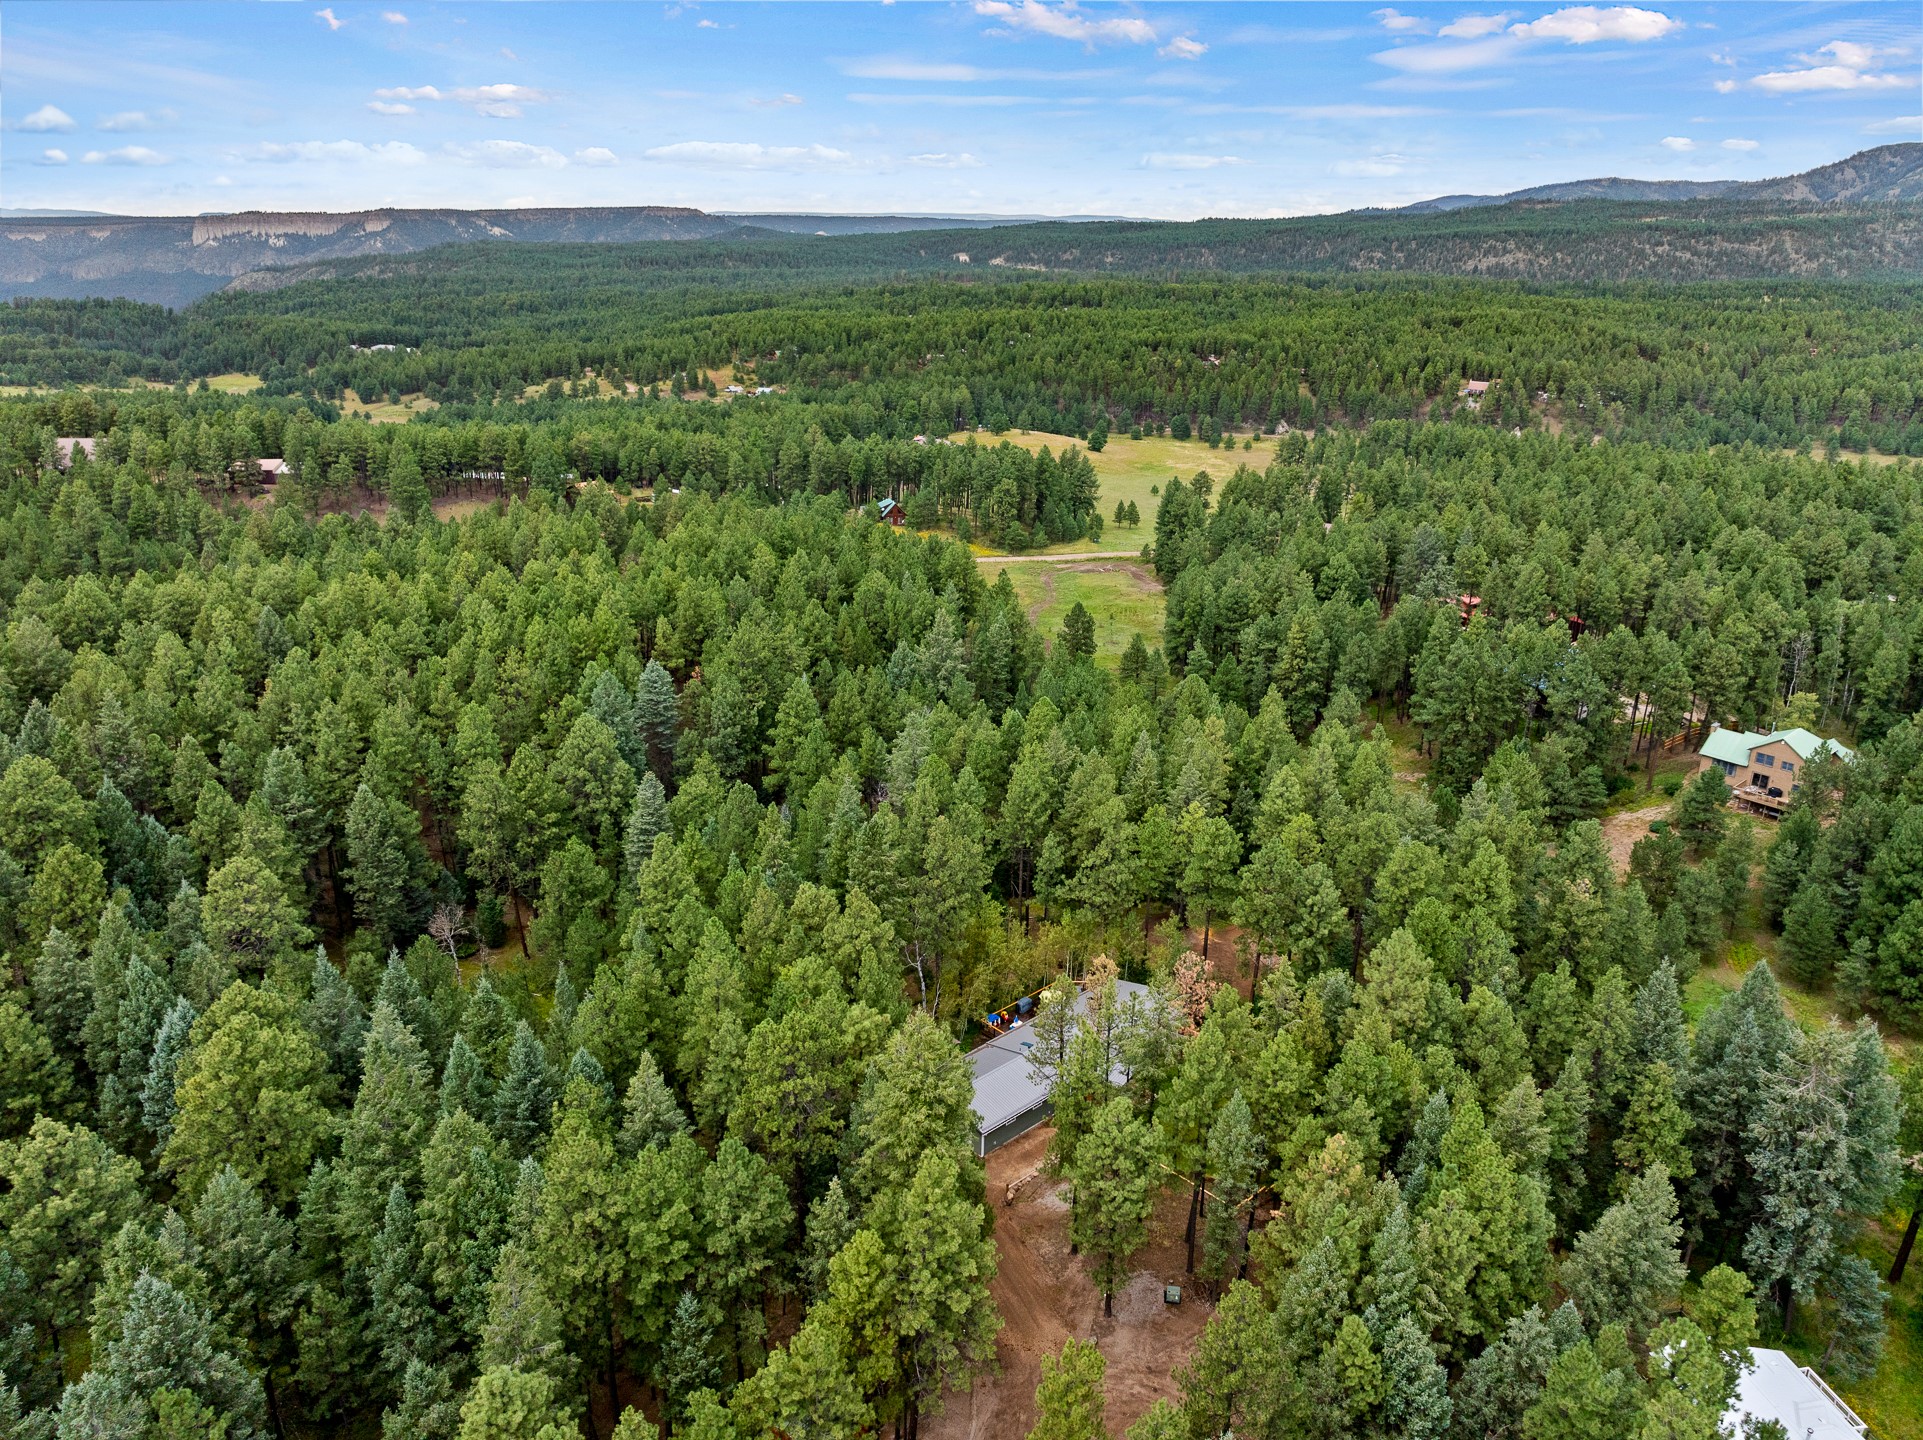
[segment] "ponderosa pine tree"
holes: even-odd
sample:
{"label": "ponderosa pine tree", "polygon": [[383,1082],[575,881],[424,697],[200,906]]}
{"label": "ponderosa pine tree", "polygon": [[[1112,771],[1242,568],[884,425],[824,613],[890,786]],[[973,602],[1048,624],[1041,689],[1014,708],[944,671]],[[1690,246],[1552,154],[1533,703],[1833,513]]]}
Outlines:
{"label": "ponderosa pine tree", "polygon": [[337,1127],[327,1105],[334,1091],[326,1057],[297,1019],[294,1005],[281,994],[240,983],[229,987],[192,1027],[191,1046],[177,1073],[175,1125],[161,1161],[186,1195],[194,1195],[228,1164],[279,1204],[293,1198],[307,1177],[308,1167]]}
{"label": "ponderosa pine tree", "polygon": [[1095,1342],[1069,1340],[1059,1355],[1043,1355],[1041,1362],[1041,1377],[1035,1392],[1037,1419],[1028,1434],[1028,1440],[1108,1440],[1104,1421],[1106,1361]]}
{"label": "ponderosa pine tree", "polygon": [[1127,1263],[1145,1239],[1154,1186],[1154,1139],[1149,1126],[1135,1115],[1133,1103],[1126,1097],[1117,1097],[1096,1110],[1086,1134],[1081,1138],[1067,1167],[1075,1198],[1071,1230],[1079,1248],[1093,1260],[1095,1285],[1102,1295],[1105,1315],[1113,1315],[1113,1295],[1126,1273]]}
{"label": "ponderosa pine tree", "polygon": [[1264,1158],[1263,1147],[1249,1108],[1238,1089],[1210,1128],[1205,1164],[1216,1196],[1206,1215],[1201,1273],[1219,1287],[1244,1272],[1248,1240]]}

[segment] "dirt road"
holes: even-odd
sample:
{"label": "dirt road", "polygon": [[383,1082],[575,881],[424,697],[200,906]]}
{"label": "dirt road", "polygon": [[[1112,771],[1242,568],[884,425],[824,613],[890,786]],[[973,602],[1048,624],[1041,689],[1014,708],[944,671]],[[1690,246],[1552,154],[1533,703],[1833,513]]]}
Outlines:
{"label": "dirt road", "polygon": [[[987,1194],[994,1211],[1000,1269],[991,1290],[1005,1323],[996,1345],[1000,1369],[967,1392],[949,1396],[942,1414],[922,1420],[924,1440],[1022,1440],[1035,1421],[1034,1395],[1043,1354],[1059,1353],[1068,1338],[1096,1339],[1107,1361],[1107,1421],[1109,1433],[1118,1437],[1160,1397],[1176,1397],[1174,1371],[1186,1361],[1210,1313],[1184,1273],[1183,1229],[1187,1196],[1163,1195],[1151,1223],[1151,1239],[1134,1261],[1138,1268],[1115,1298],[1113,1319],[1104,1318],[1100,1299],[1080,1258],[1069,1253],[1065,1191],[1059,1182],[1038,1178],[1027,1182],[1011,1205],[1002,1203],[1009,1183],[1037,1169],[1054,1131],[1044,1125],[988,1156]],[[1164,1305],[1163,1284],[1182,1284],[1185,1297],[1179,1306]]]}

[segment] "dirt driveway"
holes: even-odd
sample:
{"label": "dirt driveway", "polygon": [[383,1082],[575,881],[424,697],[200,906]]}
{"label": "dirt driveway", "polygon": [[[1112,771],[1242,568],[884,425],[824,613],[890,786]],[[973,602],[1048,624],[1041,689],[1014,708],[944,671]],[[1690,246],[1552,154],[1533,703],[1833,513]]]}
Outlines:
{"label": "dirt driveway", "polygon": [[[1107,1427],[1117,1437],[1160,1397],[1176,1398],[1174,1371],[1185,1363],[1212,1309],[1197,1298],[1184,1269],[1183,1231],[1187,1195],[1164,1194],[1158,1202],[1148,1243],[1136,1257],[1137,1270],[1115,1298],[1113,1319],[1103,1318],[1101,1302],[1080,1258],[1068,1252],[1066,1192],[1060,1182],[1036,1177],[1021,1188],[1012,1204],[1003,1204],[1009,1182],[1036,1171],[1054,1131],[1044,1125],[988,1156],[987,1195],[994,1212],[1000,1270],[991,1290],[1005,1323],[996,1343],[1000,1372],[983,1379],[968,1393],[949,1395],[943,1413],[922,1419],[923,1440],[1021,1440],[1035,1422],[1034,1394],[1043,1354],[1058,1354],[1068,1338],[1096,1339],[1107,1361]],[[1164,1283],[1182,1284],[1185,1296],[1179,1306],[1166,1306],[1161,1295]]]}

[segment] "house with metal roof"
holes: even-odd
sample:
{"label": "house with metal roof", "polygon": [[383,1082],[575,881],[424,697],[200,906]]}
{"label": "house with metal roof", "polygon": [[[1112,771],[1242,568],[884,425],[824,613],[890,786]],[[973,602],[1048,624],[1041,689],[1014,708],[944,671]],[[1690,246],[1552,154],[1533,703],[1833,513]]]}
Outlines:
{"label": "house with metal roof", "polygon": [[1869,1428],[1812,1368],[1799,1365],[1784,1351],[1752,1347],[1753,1366],[1739,1378],[1737,1394],[1724,1416],[1725,1433],[1743,1434],[1745,1419],[1778,1422],[1791,1440],[1866,1440]]}
{"label": "house with metal roof", "polygon": [[[1036,1074],[1028,1059],[1033,1045],[1033,1006],[1018,1005],[991,1018],[991,1037],[967,1055],[974,1070],[973,1108],[977,1121],[975,1152],[982,1157],[1045,1121],[1053,1112],[1044,1079]],[[1117,998],[1122,1001],[1152,995],[1147,986],[1132,982],[1116,981]],[[1085,1020],[1090,1008],[1087,993],[1077,991],[1077,1016]],[[1119,1066],[1110,1079],[1118,1085],[1126,1083],[1128,1076]]]}
{"label": "house with metal roof", "polygon": [[1804,769],[1822,755],[1831,755],[1849,764],[1856,758],[1853,749],[1800,727],[1760,734],[1713,725],[1699,752],[1699,771],[1715,765],[1732,786],[1733,800],[1767,814],[1780,815],[1789,805],[1801,784]]}
{"label": "house with metal roof", "polygon": [[73,453],[78,449],[91,461],[97,458],[96,453],[97,443],[96,439],[85,437],[57,437],[54,442],[55,448],[55,461],[57,468],[64,471],[71,466]]}

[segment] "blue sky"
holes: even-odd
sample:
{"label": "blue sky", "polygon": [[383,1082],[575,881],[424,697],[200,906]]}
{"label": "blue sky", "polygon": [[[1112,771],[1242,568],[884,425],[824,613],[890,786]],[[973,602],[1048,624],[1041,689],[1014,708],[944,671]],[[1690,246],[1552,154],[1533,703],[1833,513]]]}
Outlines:
{"label": "blue sky", "polygon": [[1917,4],[1648,3],[1629,6],[1260,3],[1111,5],[1044,0],[874,4],[444,3],[93,3],[8,0],[0,65],[0,204],[149,214],[399,205],[682,204],[713,210],[1261,216],[1324,211],[1599,175],[1751,178],[1788,173],[1922,132],[1923,13]]}

